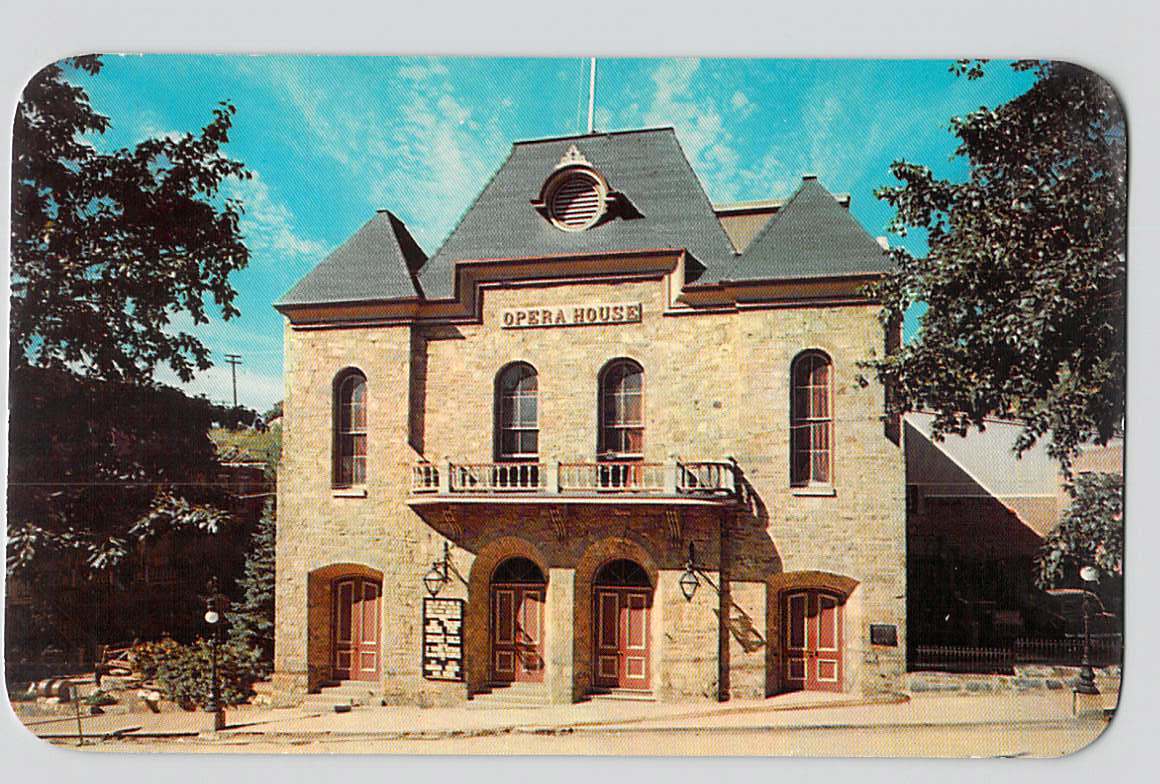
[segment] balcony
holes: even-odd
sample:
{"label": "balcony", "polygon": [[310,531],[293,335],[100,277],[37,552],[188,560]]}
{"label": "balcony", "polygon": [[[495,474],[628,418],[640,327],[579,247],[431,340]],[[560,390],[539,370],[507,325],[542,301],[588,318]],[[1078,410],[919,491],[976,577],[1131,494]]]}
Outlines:
{"label": "balcony", "polygon": [[687,461],[674,459],[663,463],[631,461],[564,462],[454,463],[449,461],[439,464],[420,462],[412,467],[411,504],[454,501],[470,503],[501,501],[519,503],[554,502],[575,499],[598,503],[651,502],[662,500],[680,503],[732,503],[740,500],[742,489],[741,471],[733,460]]}

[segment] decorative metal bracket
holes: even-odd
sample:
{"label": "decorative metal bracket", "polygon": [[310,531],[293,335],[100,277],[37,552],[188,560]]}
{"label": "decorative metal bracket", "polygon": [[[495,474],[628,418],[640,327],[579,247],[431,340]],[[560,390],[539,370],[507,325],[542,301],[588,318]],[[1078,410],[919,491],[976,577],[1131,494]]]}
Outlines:
{"label": "decorative metal bracket", "polygon": [[463,535],[463,530],[457,519],[456,515],[453,509],[449,508],[443,508],[443,521],[454,539],[460,539]]}
{"label": "decorative metal bracket", "polygon": [[667,524],[670,541],[677,543],[681,541],[682,535],[682,523],[680,510],[673,509],[665,510],[665,517]]}
{"label": "decorative metal bracket", "polygon": [[558,540],[564,540],[567,532],[562,513],[560,507],[550,507],[549,512],[550,520],[554,528]]}

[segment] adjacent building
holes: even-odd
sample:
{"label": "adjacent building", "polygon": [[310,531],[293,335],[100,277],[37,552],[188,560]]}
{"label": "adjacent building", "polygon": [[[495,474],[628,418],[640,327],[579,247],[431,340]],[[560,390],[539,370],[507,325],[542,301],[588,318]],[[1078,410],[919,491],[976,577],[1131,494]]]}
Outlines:
{"label": "adjacent building", "polygon": [[898,330],[884,329],[862,289],[889,268],[884,248],[851,217],[848,201],[810,175],[785,199],[724,206],[711,204],[670,128],[518,142],[440,248],[428,257],[395,213],[381,210],[275,304],[285,318],[285,396],[278,510],[275,689],[287,704],[341,681],[359,681],[391,703],[447,704],[506,689],[560,704],[609,693],[679,701],[757,697],[801,689],[866,693],[896,688],[906,663],[906,478],[899,424],[883,417],[885,392],[858,364],[891,348]]}

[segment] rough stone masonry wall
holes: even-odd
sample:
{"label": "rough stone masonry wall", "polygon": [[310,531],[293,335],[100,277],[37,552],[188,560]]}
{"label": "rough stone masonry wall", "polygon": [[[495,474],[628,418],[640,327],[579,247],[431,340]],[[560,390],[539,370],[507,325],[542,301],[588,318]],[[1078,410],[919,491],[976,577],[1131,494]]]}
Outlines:
{"label": "rough stone masonry wall", "polygon": [[[881,387],[858,384],[858,361],[882,350],[883,338],[873,305],[775,309],[665,317],[663,280],[493,289],[484,294],[482,324],[291,331],[286,335],[286,414],[279,514],[276,666],[286,689],[301,691],[306,683],[306,573],[343,560],[366,565],[384,574],[384,691],[400,700],[425,702],[458,698],[453,687],[424,681],[420,674],[420,576],[438,555],[443,536],[405,505],[410,480],[408,463],[420,453],[431,461],[490,462],[495,374],[509,361],[529,361],[539,373],[540,460],[592,461],[597,449],[597,374],[610,359],[630,356],[644,367],[645,460],[737,458],[755,492],[754,510],[731,521],[730,689],[736,697],[765,694],[768,647],[778,645],[776,630],[766,629],[766,577],[779,571],[822,570],[859,581],[857,614],[847,613],[847,673],[858,676],[849,686],[862,692],[891,688],[903,670],[905,585],[904,480],[901,448],[883,435]],[[795,355],[807,348],[823,348],[834,360],[835,494],[803,497],[789,488],[789,367]],[[689,606],[675,586],[680,562],[661,565],[654,618],[673,639],[664,638],[653,667],[658,691],[676,698],[715,690],[716,598],[708,585]],[[331,380],[346,366],[357,366],[368,376],[370,433],[367,498],[335,498],[330,486]],[[498,317],[503,308],[638,301],[644,306],[641,324],[501,330]],[[874,648],[868,643],[870,622],[898,625],[898,648]],[[591,534],[603,536],[626,525],[619,517]],[[581,680],[585,663],[579,643],[573,663]],[[461,568],[470,568],[470,555],[463,552]]]}
{"label": "rough stone masonry wall", "polygon": [[[407,409],[410,333],[406,326],[285,332],[283,455],[279,478],[275,644],[275,689],[279,702],[292,702],[329,675],[325,667],[331,621],[324,580],[315,580],[313,602],[308,602],[309,573],[337,564],[355,564],[375,570],[383,575],[381,672],[384,689],[401,689],[421,700],[439,701],[448,688],[421,679],[419,654],[420,592],[416,590],[425,565],[435,559],[443,540],[405,506],[414,454],[407,442]],[[365,497],[353,497],[331,489],[332,379],[347,367],[356,367],[366,375],[368,388],[368,467]],[[307,649],[314,650],[313,667],[308,669]]]}

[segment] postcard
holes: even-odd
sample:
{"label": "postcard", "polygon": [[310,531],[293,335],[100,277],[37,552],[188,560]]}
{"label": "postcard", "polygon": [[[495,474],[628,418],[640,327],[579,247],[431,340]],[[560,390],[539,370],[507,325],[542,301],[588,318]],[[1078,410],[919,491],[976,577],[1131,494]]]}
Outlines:
{"label": "postcard", "polygon": [[13,156],[5,670],[11,707],[30,732],[62,748],[127,751],[848,756],[1062,756],[1086,747],[1108,727],[1119,700],[1123,639],[1123,482],[1126,358],[1127,124],[1113,86],[1097,73],[1054,60],[811,60],[141,55],[103,54],[68,57],[35,73],[16,107]]}

